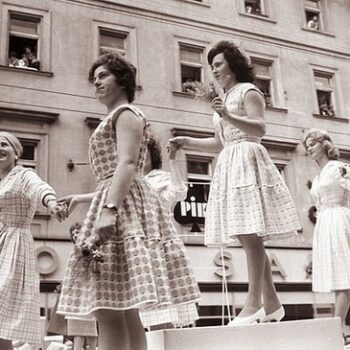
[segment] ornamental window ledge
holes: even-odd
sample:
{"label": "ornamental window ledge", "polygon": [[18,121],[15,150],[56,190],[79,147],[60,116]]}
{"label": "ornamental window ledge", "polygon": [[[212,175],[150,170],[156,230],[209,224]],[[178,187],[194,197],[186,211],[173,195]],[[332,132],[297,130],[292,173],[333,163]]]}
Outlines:
{"label": "ornamental window ledge", "polygon": [[40,111],[31,110],[27,110],[16,108],[12,108],[0,107],[0,119],[17,120],[21,121],[38,122],[48,124],[54,123],[58,119],[59,113],[46,112]]}
{"label": "ornamental window ledge", "polygon": [[321,30],[309,28],[307,27],[302,27],[301,29],[304,31],[315,33],[326,36],[335,38],[335,34],[333,33]]}
{"label": "ornamental window ledge", "polygon": [[53,72],[45,71],[33,70],[25,68],[13,67],[2,65],[0,65],[0,70],[2,70],[19,73],[25,73],[29,74],[49,77],[53,77],[54,73]]}
{"label": "ornamental window ledge", "polygon": [[289,139],[287,140],[283,138],[274,137],[270,137],[268,136],[263,138],[261,143],[267,148],[272,149],[277,149],[287,151],[291,151],[295,150],[298,145],[299,143],[300,145],[300,140],[298,139]]}
{"label": "ornamental window ledge", "polygon": [[84,121],[86,125],[93,129],[97,129],[95,128],[100,124],[101,120],[101,118],[97,117],[86,117]]}
{"label": "ornamental window ledge", "polygon": [[214,137],[215,135],[215,133],[214,132],[206,131],[199,131],[198,129],[194,129],[175,128],[171,129],[171,133],[174,137],[179,136],[185,136],[197,138],[203,138]]}
{"label": "ornamental window ledge", "polygon": [[246,17],[253,18],[259,20],[261,20],[265,22],[268,22],[276,24],[277,22],[278,21],[274,18],[267,16],[269,15],[263,14],[255,14],[243,12],[240,12],[239,15]]}
{"label": "ornamental window ledge", "polygon": [[173,95],[177,96],[182,97],[193,99],[195,99],[195,95],[187,92],[177,91],[172,91]]}
{"label": "ornamental window ledge", "polygon": [[176,0],[176,1],[189,3],[194,5],[198,5],[203,7],[207,7],[210,8],[211,6],[210,2],[207,0],[205,0],[201,2],[194,0]]}
{"label": "ornamental window ledge", "polygon": [[48,220],[46,221],[50,220],[51,216],[50,214],[45,213],[41,211],[37,211],[36,213],[35,211],[34,219],[43,220]]}
{"label": "ornamental window ledge", "polygon": [[313,117],[320,119],[330,120],[335,121],[346,123],[349,123],[349,118],[334,116],[325,116],[318,113],[313,113]]}
{"label": "ornamental window ledge", "polygon": [[266,110],[268,111],[279,112],[284,113],[288,113],[288,108],[277,106],[266,106]]}

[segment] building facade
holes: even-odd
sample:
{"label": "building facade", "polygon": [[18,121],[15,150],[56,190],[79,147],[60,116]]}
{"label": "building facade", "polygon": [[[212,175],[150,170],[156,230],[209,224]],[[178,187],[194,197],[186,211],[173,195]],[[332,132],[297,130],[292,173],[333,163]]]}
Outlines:
{"label": "building facade", "polygon": [[[212,79],[206,57],[210,48],[219,40],[233,40],[249,58],[257,73],[256,83],[265,95],[267,132],[262,141],[284,177],[296,204],[303,229],[295,238],[286,242],[272,242],[267,246],[275,273],[276,284],[290,319],[317,316],[319,304],[325,308],[332,302],[333,296],[311,294],[311,281],[306,267],[310,264],[313,224],[309,215],[311,204],[307,185],[317,172],[315,164],[307,158],[301,143],[305,130],[316,127],[328,130],[339,147],[343,161],[350,161],[349,134],[350,48],[350,3],[345,0],[47,0],[0,0],[0,129],[12,132],[21,139],[25,150],[22,163],[33,168],[56,189],[58,196],[93,191],[95,184],[87,162],[88,139],[105,111],[94,99],[92,86],[88,82],[87,73],[91,63],[105,50],[118,50],[138,68],[136,105],[144,111],[155,135],[164,146],[169,138],[175,135],[209,136],[213,134],[212,112],[208,103],[192,97],[186,86],[196,80],[208,86]],[[205,206],[216,155],[184,149],[178,156],[178,164],[189,185],[188,199],[176,206],[174,213],[177,228],[186,243],[203,294],[198,325],[221,324],[222,305],[230,303],[230,314],[235,313],[242,306],[247,288],[247,276],[243,251],[238,247],[228,247],[222,251],[203,247],[203,229]],[[53,306],[53,288],[62,278],[71,247],[69,226],[83,219],[87,207],[81,207],[64,224],[50,219],[45,208],[39,208],[32,227],[40,266],[43,310]],[[221,294],[227,279],[227,298]]]}

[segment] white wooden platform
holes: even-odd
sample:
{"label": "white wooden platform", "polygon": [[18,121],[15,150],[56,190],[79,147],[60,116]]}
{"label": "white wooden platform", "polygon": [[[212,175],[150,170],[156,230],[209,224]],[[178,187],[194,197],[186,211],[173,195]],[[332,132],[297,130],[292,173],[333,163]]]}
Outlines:
{"label": "white wooden platform", "polygon": [[344,350],[340,324],[340,319],[336,318],[321,319],[290,321],[234,327],[204,327],[180,329],[173,329],[154,331],[147,333],[148,343],[149,350]]}

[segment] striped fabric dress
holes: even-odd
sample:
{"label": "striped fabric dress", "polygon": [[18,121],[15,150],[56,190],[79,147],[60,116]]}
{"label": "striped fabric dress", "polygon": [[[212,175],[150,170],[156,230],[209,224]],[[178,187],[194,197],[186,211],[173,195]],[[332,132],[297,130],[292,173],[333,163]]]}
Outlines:
{"label": "striped fabric dress", "polygon": [[55,193],[49,185],[42,181],[34,171],[16,165],[6,177],[1,180],[0,185],[0,338],[10,340],[18,340],[32,344],[40,344],[40,313],[39,276],[33,238],[29,229],[37,207],[47,194]]}

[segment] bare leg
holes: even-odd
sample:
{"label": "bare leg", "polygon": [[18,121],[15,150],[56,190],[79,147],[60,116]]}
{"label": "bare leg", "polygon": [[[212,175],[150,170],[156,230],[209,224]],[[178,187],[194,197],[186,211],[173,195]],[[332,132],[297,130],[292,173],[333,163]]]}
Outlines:
{"label": "bare leg", "polygon": [[278,297],[273,281],[270,261],[265,251],[266,260],[264,272],[263,283],[263,290],[262,288],[264,307],[266,314],[269,314],[275,311],[281,307],[281,304]]}
{"label": "bare leg", "polygon": [[0,339],[0,349],[3,350],[13,350],[12,341],[3,339]]}
{"label": "bare leg", "polygon": [[242,245],[246,255],[248,272],[248,292],[244,307],[243,308],[239,315],[241,317],[246,317],[252,315],[260,309],[262,305],[261,298],[264,273],[266,261],[266,255],[265,250],[262,239],[253,233],[249,235],[239,235],[237,236]]}
{"label": "bare leg", "polygon": [[89,347],[89,350],[96,350],[97,338],[98,337],[96,337],[89,336],[85,338],[87,338],[87,343]]}
{"label": "bare leg", "polygon": [[125,312],[126,314],[126,321],[129,333],[130,341],[130,350],[147,350],[147,341],[145,333],[144,328],[140,320],[139,313],[140,312],[136,309],[132,309]]}
{"label": "bare leg", "polygon": [[82,350],[84,346],[84,344],[85,338],[82,336],[74,336],[74,342],[73,340],[74,346],[74,350]]}
{"label": "bare leg", "polygon": [[350,290],[339,290],[335,291],[335,315],[336,317],[340,317],[343,331],[344,335],[345,333],[346,325],[345,323],[345,319],[348,311],[350,307]]}
{"label": "bare leg", "polygon": [[104,310],[99,310],[95,312],[95,315],[99,325],[99,345],[98,343],[99,350],[130,350],[129,339],[129,335],[126,323],[124,311]]}

